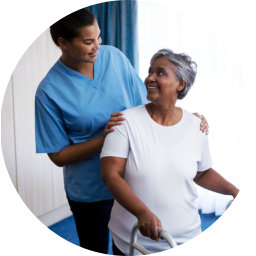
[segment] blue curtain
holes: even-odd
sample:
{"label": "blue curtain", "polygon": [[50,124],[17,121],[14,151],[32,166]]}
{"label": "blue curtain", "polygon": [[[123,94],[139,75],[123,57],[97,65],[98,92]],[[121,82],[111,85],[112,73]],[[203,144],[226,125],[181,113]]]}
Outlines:
{"label": "blue curtain", "polygon": [[129,59],[131,63],[137,72],[139,71],[138,68],[138,29],[137,23],[138,21],[137,17],[138,13],[138,5],[136,1],[128,0],[124,0],[122,1],[114,1],[102,3],[87,7],[86,9],[91,12],[95,15],[98,21],[99,26],[101,30],[102,39],[102,43],[107,45],[111,45],[116,47],[120,49]]}

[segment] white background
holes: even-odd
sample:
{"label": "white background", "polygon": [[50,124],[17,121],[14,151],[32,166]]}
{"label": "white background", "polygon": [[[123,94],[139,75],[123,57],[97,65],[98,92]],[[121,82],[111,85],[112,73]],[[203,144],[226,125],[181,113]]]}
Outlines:
{"label": "white background", "polygon": [[[240,157],[243,161],[241,172],[243,173],[241,191],[239,195],[227,212],[212,226],[201,235],[176,249],[162,253],[161,255],[249,255],[255,255],[256,251],[255,244],[255,231],[256,227],[255,210],[255,189],[256,172],[254,164],[256,139],[255,141],[255,114],[248,115],[246,109],[256,110],[255,97],[255,62],[256,56],[255,23],[256,19],[254,1],[230,1],[226,0],[204,1],[195,0],[191,1],[180,0],[182,1],[173,1],[173,5],[183,6],[187,8],[200,10],[205,13],[205,17],[212,16],[210,27],[233,51],[242,68],[244,92],[241,96],[244,111],[242,116],[238,116],[237,122],[244,122],[244,132],[251,135],[251,140],[243,141],[244,154]],[[0,94],[2,103],[5,90],[11,75],[21,57],[34,40],[54,22],[69,13],[87,5],[94,4],[101,1],[68,1],[64,0],[40,1],[25,0],[21,1],[16,0],[1,1],[0,7],[1,59],[0,63],[1,67],[1,87]],[[0,224],[0,235],[1,239],[0,254],[5,255],[51,255],[55,254],[62,255],[92,255],[92,253],[73,245],[58,237],[50,231],[28,210],[16,192],[7,173],[2,156],[1,161],[0,193],[1,197]]]}

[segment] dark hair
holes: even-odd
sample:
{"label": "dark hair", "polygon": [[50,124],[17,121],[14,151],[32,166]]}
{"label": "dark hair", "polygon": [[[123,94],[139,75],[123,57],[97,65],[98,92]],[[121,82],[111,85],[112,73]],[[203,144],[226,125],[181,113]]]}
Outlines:
{"label": "dark hair", "polygon": [[151,64],[157,59],[161,57],[167,57],[170,62],[174,64],[175,68],[175,72],[177,77],[179,81],[183,81],[185,82],[185,86],[182,90],[178,92],[178,99],[183,99],[186,95],[192,86],[194,82],[196,76],[197,70],[197,66],[196,62],[192,61],[191,57],[183,53],[180,54],[176,53],[169,49],[161,49],[156,53],[152,56],[150,64]]}
{"label": "dark hair", "polygon": [[58,37],[62,37],[67,40],[71,40],[79,35],[79,29],[85,26],[93,25],[93,24],[95,20],[95,16],[84,8],[81,9],[70,14],[61,19],[52,25],[50,26],[50,30],[51,36],[55,44],[58,46]]}

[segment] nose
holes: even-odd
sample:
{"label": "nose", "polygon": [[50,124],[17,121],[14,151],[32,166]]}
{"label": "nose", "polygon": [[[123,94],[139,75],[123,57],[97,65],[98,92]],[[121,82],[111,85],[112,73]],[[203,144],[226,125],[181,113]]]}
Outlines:
{"label": "nose", "polygon": [[99,49],[100,47],[101,41],[100,37],[99,39],[95,40],[94,47],[95,49]]}
{"label": "nose", "polygon": [[150,73],[146,79],[146,82],[150,83],[151,82],[155,82],[156,81],[155,77],[155,73],[151,73],[151,75]]}
{"label": "nose", "polygon": [[99,45],[101,45],[97,42],[99,41],[95,41],[94,46],[93,44],[93,49],[96,49],[94,50],[99,49]]}

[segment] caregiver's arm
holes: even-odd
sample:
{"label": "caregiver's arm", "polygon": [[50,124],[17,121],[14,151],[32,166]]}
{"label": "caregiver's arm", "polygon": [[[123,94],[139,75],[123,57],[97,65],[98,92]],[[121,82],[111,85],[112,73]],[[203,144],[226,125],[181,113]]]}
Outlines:
{"label": "caregiver's arm", "polygon": [[60,167],[62,167],[66,165],[83,161],[87,159],[96,153],[100,151],[102,147],[104,142],[104,138],[103,135],[102,135],[86,142],[71,145],[64,148],[60,151],[55,153],[48,153],[48,155],[51,161],[56,165]]}
{"label": "caregiver's arm", "polygon": [[218,173],[213,169],[211,168],[207,170],[202,172],[197,172],[197,174],[195,178],[194,177],[194,182],[200,186],[209,190],[220,193],[226,195],[231,195],[235,198],[237,195],[239,191],[239,189],[225,179]]}
{"label": "caregiver's arm", "polygon": [[113,126],[118,125],[120,125],[124,119],[121,112],[117,112],[112,114],[110,119],[106,125],[104,130],[104,134],[97,137],[88,141],[76,144],[70,145],[62,149],[61,151],[53,153],[48,153],[49,158],[50,158],[53,163],[60,167],[62,167],[66,165],[83,161],[89,158],[93,155],[98,152],[102,149],[103,145],[106,135],[114,130]]}
{"label": "caregiver's arm", "polygon": [[162,227],[160,221],[157,216],[155,216],[139,198],[138,198],[124,179],[124,171],[126,163],[126,158],[114,157],[105,157],[101,159],[101,171],[102,177],[104,182],[112,193],[115,198],[124,208],[137,217],[138,221],[138,225],[141,233],[145,236],[147,236],[155,240],[159,240],[157,229],[157,227]]}

